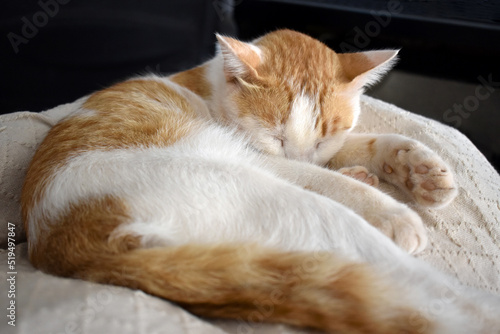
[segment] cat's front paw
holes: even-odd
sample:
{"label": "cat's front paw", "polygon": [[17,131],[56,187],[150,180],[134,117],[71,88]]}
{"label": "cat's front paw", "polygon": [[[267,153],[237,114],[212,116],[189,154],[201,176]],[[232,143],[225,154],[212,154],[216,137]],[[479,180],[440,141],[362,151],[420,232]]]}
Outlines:
{"label": "cat's front paw", "polygon": [[457,195],[457,187],[454,181],[452,173],[450,169],[439,156],[426,147],[414,141],[406,141],[397,145],[386,152],[382,163],[380,167],[382,171],[380,176],[384,179],[395,184],[413,196],[417,203],[425,206],[436,207],[444,206],[450,203]]}
{"label": "cat's front paw", "polygon": [[361,166],[355,166],[353,167],[347,167],[339,169],[338,172],[342,174],[350,177],[372,186],[376,187],[379,185],[379,181],[378,177],[374,174],[369,172],[365,167]]}
{"label": "cat's front paw", "polygon": [[379,212],[366,215],[363,217],[383,233],[394,241],[394,243],[411,254],[416,254],[424,250],[428,242],[427,234],[422,221],[419,215],[404,205],[399,205],[389,209],[385,208]]}

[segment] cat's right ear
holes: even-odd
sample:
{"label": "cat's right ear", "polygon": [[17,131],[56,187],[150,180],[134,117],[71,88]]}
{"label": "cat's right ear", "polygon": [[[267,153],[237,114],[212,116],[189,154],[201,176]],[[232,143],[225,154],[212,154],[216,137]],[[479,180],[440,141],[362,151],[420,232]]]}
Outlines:
{"label": "cat's right ear", "polygon": [[261,62],[261,50],[257,47],[251,44],[242,42],[232,38],[216,34],[217,39],[219,43],[220,51],[222,55],[224,63],[224,73],[228,81],[232,81],[236,79],[248,80],[249,78],[258,78],[257,68]]}

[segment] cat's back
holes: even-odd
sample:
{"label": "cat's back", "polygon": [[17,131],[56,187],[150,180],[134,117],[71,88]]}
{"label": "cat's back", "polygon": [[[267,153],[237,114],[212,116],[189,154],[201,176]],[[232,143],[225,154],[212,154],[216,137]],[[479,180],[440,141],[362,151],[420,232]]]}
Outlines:
{"label": "cat's back", "polygon": [[53,127],[38,149],[27,172],[22,198],[23,214],[28,225],[31,220],[28,216],[40,211],[48,214],[60,212],[70,203],[98,195],[119,195],[138,192],[139,187],[154,187],[159,177],[164,177],[170,162],[182,165],[182,156],[195,160],[200,156],[214,155],[216,151],[220,157],[246,148],[243,142],[235,139],[234,133],[214,123],[209,117],[208,108],[200,97],[189,90],[167,79],[151,76],[123,82],[92,94],[83,103],[80,109],[67,117]]}
{"label": "cat's back", "polygon": [[53,128],[43,142],[39,150],[48,147],[67,146],[71,143],[71,150],[108,149],[123,147],[150,146],[167,146],[172,144],[188,133],[208,115],[208,109],[201,99],[187,89],[168,80],[154,76],[134,79],[119,83],[90,95],[78,111],[64,119]]}

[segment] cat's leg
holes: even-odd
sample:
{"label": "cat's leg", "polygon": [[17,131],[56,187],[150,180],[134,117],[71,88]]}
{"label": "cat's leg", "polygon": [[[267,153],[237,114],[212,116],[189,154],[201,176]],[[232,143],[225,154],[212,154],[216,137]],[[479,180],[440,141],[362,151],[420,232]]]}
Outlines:
{"label": "cat's leg", "polygon": [[[360,245],[367,248],[358,248],[357,244],[349,241],[368,230],[382,240],[386,238],[350,209],[330,199],[291,183],[258,166],[226,160],[215,160],[192,156],[179,156],[154,167],[158,169],[153,173],[152,164],[146,164],[149,171],[144,171],[142,181],[149,187],[126,196],[134,198],[127,202],[137,221],[122,227],[118,233],[130,233],[142,236],[143,246],[150,247],[183,244],[193,242],[211,243],[230,242],[257,242],[266,246],[277,247],[286,250],[324,250],[339,249],[359,259],[371,253],[366,243]],[[137,162],[133,170],[140,170],[141,166]],[[169,175],[159,179],[157,175]],[[151,175],[151,180],[146,179],[146,175]],[[128,188],[122,193],[131,193]],[[148,197],[147,202],[142,199]]]}
{"label": "cat's leg", "polygon": [[336,172],[310,164],[278,157],[268,156],[263,162],[266,168],[273,171],[276,175],[302,187],[325,196],[347,206],[389,237],[398,245],[410,253],[416,253],[422,251],[427,243],[426,232],[421,219],[416,213],[407,206],[397,201],[391,197],[368,185]]}
{"label": "cat's leg", "polygon": [[[119,228],[115,233],[141,236],[143,247],[172,246],[190,243],[253,242],[286,250],[316,251],[335,250],[360,260],[378,263],[406,254],[352,209],[332,199],[332,197],[346,198],[350,193],[356,210],[364,211],[364,205],[373,206],[374,216],[382,225],[387,220],[397,223],[393,216],[405,221],[420,221],[418,216],[408,208],[370,186],[326,169],[306,163],[273,157],[250,159],[243,157],[236,160],[225,157],[208,157],[192,152],[181,154],[164,153],[160,150],[151,149],[130,154],[129,160],[123,160],[124,152],[114,158],[100,159],[109,168],[118,172],[105,176],[107,181],[95,180],[96,187],[106,188],[103,182],[114,184],[115,197],[126,199],[127,206],[134,221]],[[418,231],[396,225],[393,237],[412,250],[422,247]],[[120,178],[123,169],[131,170],[141,175],[141,181],[138,185],[134,178]],[[404,232],[416,239],[414,245],[407,245],[403,242]],[[355,200],[357,195],[363,200]]]}
{"label": "cat's leg", "polygon": [[397,186],[416,200],[419,204],[434,207],[444,206],[452,201],[457,193],[457,187],[454,181],[452,171],[440,157],[426,146],[419,142],[403,136],[394,134],[350,134],[341,149],[330,161],[328,165],[332,170],[347,166],[362,165],[382,179]]}
{"label": "cat's leg", "polygon": [[[328,182],[337,175],[348,182],[348,186],[362,185],[360,189],[378,191],[364,184],[319,167],[304,163],[285,160],[274,161],[273,168],[269,168],[271,162],[267,161],[265,170],[254,164],[207,160],[197,157],[187,156],[167,161],[163,164],[147,165],[148,170],[158,168],[156,175],[168,175],[168,179],[153,178],[145,191],[149,194],[155,193],[153,205],[146,210],[149,214],[126,226],[122,232],[131,232],[146,242],[145,247],[150,250],[161,250],[163,246],[173,247],[185,244],[240,244],[239,253],[249,242],[286,251],[312,252],[297,263],[295,270],[315,270],[322,260],[322,251],[327,251],[359,261],[368,262],[396,294],[393,301],[398,305],[416,308],[405,319],[420,332],[445,333],[473,333],[469,329],[460,306],[454,306],[466,296],[466,291],[445,278],[419,260],[412,258],[359,216],[342,205],[326,197],[302,188],[274,175],[278,173],[289,176],[292,170],[308,179],[313,189],[323,185],[330,189],[336,185]],[[436,300],[439,305],[438,323],[443,322],[446,330],[434,332],[430,330],[430,323],[434,323],[434,307]],[[374,308],[384,313],[393,306],[375,301]],[[474,310],[481,315],[483,311],[472,304],[465,303],[465,311]],[[278,270],[287,270],[277,255],[269,257],[277,262]],[[332,289],[334,295],[338,293],[338,284],[322,290],[326,293]],[[315,305],[307,303],[306,313],[317,309]],[[317,312],[330,312],[324,303]],[[138,216],[144,209],[144,202],[139,210],[133,216]],[[382,205],[378,210],[391,209],[388,205]],[[420,309],[431,314],[419,314]],[[265,265],[269,266],[271,260],[266,260]],[[152,212],[157,219],[151,218]]]}

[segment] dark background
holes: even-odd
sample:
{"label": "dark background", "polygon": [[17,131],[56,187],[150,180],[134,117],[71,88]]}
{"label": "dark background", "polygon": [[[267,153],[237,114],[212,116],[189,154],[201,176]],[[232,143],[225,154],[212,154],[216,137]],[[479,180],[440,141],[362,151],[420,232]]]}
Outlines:
{"label": "dark background", "polygon": [[[75,99],[128,77],[148,72],[171,73],[192,67],[212,57],[216,31],[248,40],[278,28],[292,28],[306,33],[321,40],[338,52],[388,48],[401,48],[399,64],[391,74],[368,94],[396,104],[408,110],[430,117],[457,128],[468,136],[498,169],[500,163],[500,1],[419,1],[397,0],[388,1],[308,0],[179,0],[175,1],[101,0],[5,1],[0,12],[0,113],[25,110],[41,111]],[[474,100],[478,87],[484,86],[484,81],[490,81],[488,97]],[[455,109],[465,105],[470,111],[460,113]]]}

